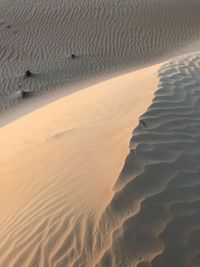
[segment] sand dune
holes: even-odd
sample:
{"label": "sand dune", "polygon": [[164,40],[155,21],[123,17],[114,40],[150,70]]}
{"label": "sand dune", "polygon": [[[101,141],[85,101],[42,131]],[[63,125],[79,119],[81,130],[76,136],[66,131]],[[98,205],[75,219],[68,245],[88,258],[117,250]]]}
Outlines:
{"label": "sand dune", "polygon": [[[121,1],[109,0],[84,1],[80,0],[59,0],[55,1],[49,0],[0,0],[0,76],[0,109],[4,109],[17,102],[21,99],[21,90],[25,90],[35,94],[71,83],[90,76],[127,67],[132,67],[151,62],[171,51],[200,37],[200,2],[195,0],[125,0]],[[23,79],[23,75],[26,69],[33,71],[36,75],[30,79]],[[74,61],[69,57],[72,53],[79,55]]]}
{"label": "sand dune", "polygon": [[[200,53],[181,55],[185,51],[199,51],[200,37],[200,2],[195,0],[98,0],[94,1],[76,0],[0,0],[0,110],[5,109],[20,101],[23,89],[31,96],[57,88],[65,87],[66,93],[72,89],[71,84],[90,77],[128,69],[163,60],[171,57],[173,53],[180,56],[162,65],[158,64],[90,86],[81,86],[73,93],[42,106],[44,102],[39,98],[17,107],[19,113],[4,118],[0,133],[0,267],[200,267],[200,261],[200,151],[199,147],[200,113]],[[28,68],[35,74],[29,78],[24,78],[24,72]],[[73,59],[69,56],[73,53],[78,56]]]}
{"label": "sand dune", "polygon": [[[46,106],[17,120],[2,128],[0,132],[4,157],[0,157],[1,171],[1,186],[0,257],[0,267],[34,266],[54,266],[139,267],[174,267],[197,267],[200,263],[199,259],[200,227],[199,149],[200,53],[178,57],[159,69],[159,84],[153,102],[141,117],[130,142],[130,152],[122,169],[127,149],[130,128],[137,124],[137,117],[143,112],[151,101],[151,97],[158,81],[155,78],[159,65],[113,79],[85,89]],[[118,180],[115,179],[122,168]],[[149,91],[148,98],[143,96]]]}
{"label": "sand dune", "polygon": [[154,91],[158,83],[157,72],[160,64],[152,67],[118,77],[92,86],[49,104],[5,126],[0,129],[0,145],[1,149],[0,162],[0,266],[4,267],[33,266],[94,266],[104,252],[106,247],[99,247],[101,236],[97,235],[99,221],[105,208],[113,197],[113,185],[123,166],[125,158],[129,151],[128,146],[131,135],[132,126],[137,125],[138,118],[151,103]]}

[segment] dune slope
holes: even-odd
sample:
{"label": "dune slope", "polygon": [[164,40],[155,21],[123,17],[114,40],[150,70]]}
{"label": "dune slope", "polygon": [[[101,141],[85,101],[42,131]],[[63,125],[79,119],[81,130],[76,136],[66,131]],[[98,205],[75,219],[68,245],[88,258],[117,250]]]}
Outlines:
{"label": "dune slope", "polygon": [[[131,135],[132,126],[137,125],[138,118],[150,104],[153,97],[153,93],[158,84],[157,71],[161,65],[157,65],[139,71],[121,76],[87,88],[43,107],[5,126],[0,129],[0,145],[1,149],[0,162],[0,266],[5,267],[21,267],[26,266],[31,267],[66,266],[95,266],[110,243],[112,229],[99,230],[99,222],[105,208],[111,200],[114,192],[112,188],[123,166],[125,158],[129,151],[128,146]],[[105,240],[105,245],[101,246],[101,236],[105,230],[109,236]]]}

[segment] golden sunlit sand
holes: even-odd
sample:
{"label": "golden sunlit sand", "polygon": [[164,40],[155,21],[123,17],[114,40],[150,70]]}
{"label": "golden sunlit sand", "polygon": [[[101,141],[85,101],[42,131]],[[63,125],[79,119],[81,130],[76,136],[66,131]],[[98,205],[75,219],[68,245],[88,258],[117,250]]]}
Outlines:
{"label": "golden sunlit sand", "polygon": [[[131,135],[132,128],[137,125],[139,116],[145,111],[150,104],[158,81],[157,74],[160,64],[137,72],[124,75],[87,88],[49,104],[1,128],[1,159],[1,179],[3,178],[1,190],[1,213],[7,212],[10,205],[16,207],[16,202],[23,204],[35,196],[34,188],[42,192],[52,181],[59,186],[60,182],[65,184],[67,198],[72,197],[72,201],[77,201],[81,205],[85,204],[90,209],[98,211],[105,206],[112,196],[112,186],[123,165],[125,157],[129,150],[128,145]],[[20,185],[24,188],[22,197],[21,192],[15,201],[16,189]]]}

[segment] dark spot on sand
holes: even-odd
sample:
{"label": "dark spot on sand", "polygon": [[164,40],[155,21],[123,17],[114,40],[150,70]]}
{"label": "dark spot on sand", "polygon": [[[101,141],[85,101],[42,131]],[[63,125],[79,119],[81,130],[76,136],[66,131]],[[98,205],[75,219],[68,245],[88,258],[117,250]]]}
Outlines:
{"label": "dark spot on sand", "polygon": [[139,125],[143,128],[147,128],[147,124],[144,120],[140,120]]}
{"label": "dark spot on sand", "polygon": [[25,75],[25,77],[30,77],[34,74],[29,70],[26,70]]}
{"label": "dark spot on sand", "polygon": [[30,92],[22,90],[21,93],[21,95],[22,99],[26,98],[30,96]]}

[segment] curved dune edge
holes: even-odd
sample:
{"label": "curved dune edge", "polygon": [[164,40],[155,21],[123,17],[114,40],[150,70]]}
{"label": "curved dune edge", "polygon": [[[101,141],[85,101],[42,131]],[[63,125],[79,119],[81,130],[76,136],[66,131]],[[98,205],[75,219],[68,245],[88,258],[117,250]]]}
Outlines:
{"label": "curved dune edge", "polygon": [[64,98],[49,104],[5,126],[0,129],[0,145],[1,149],[0,160],[0,265],[4,267],[11,266],[67,266],[93,266],[99,261],[111,240],[109,234],[105,245],[99,250],[101,239],[97,233],[98,226],[104,210],[113,197],[113,185],[123,166],[124,160],[129,151],[128,146],[132,127],[137,125],[139,117],[151,103],[154,91],[158,83],[157,72],[161,65],[159,64],[100,83],[77,92]]}

